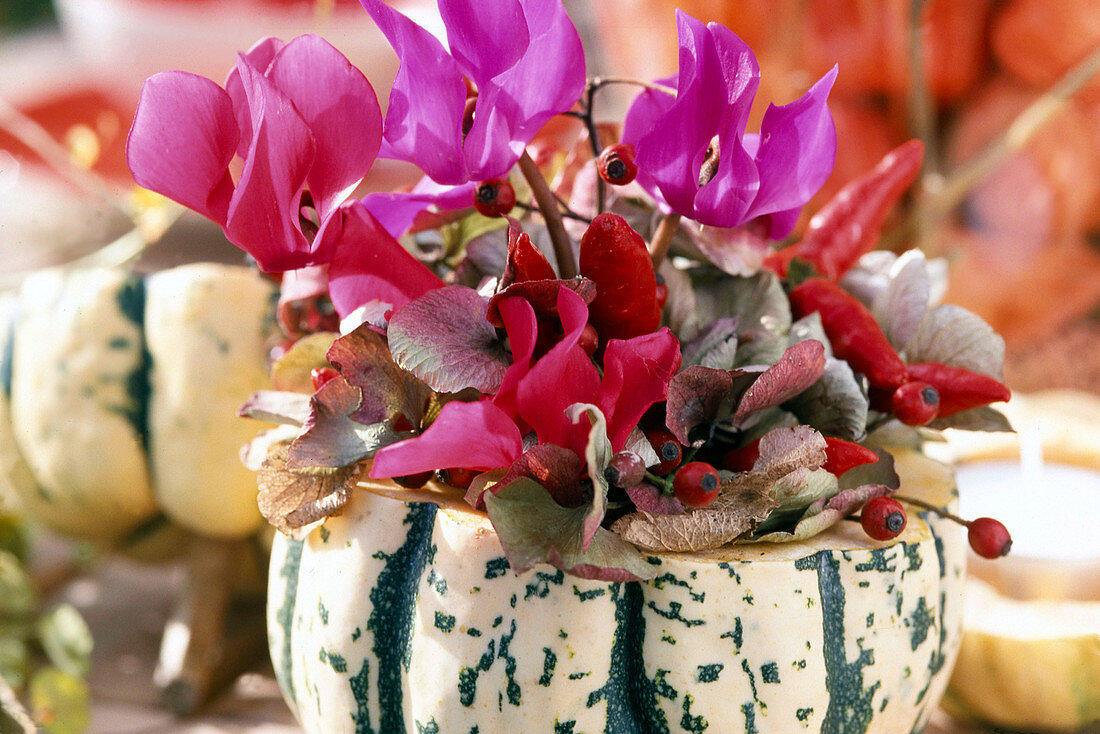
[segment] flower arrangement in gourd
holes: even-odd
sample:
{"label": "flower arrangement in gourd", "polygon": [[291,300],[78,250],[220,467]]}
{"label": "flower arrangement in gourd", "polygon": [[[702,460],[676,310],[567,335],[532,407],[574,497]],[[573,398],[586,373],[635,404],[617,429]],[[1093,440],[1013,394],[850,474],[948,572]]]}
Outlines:
{"label": "flower arrangement in gourd", "polygon": [[[379,0],[361,1],[401,59],[384,118],[366,77],[318,36],[263,40],[239,57],[223,85],[177,71],[153,76],[144,87],[126,151],[137,182],[212,218],[264,271],[284,273],[279,316],[293,342],[273,365],[274,390],[254,394],[241,413],[292,427],[292,438],[269,455],[261,472],[260,509],[279,530],[295,536],[341,510],[351,493],[391,480],[413,501],[456,494],[487,514],[515,571],[546,562],[580,577],[619,580],[652,577],[648,551],[693,551],[733,543],[805,540],[862,509],[862,524],[875,539],[894,538],[906,523],[888,445],[920,442],[927,428],[1010,429],[990,404],[1009,398],[1002,381],[1003,343],[976,315],[938,302],[943,269],[918,253],[873,252],[886,216],[919,171],[923,146],[907,142],[811,218],[800,240],[789,242],[802,208],[832,171],[837,136],[826,102],[838,69],[831,70],[791,104],[768,107],[757,133],[745,130],[761,73],[751,50],[728,29],[677,13],[681,66],[674,77],[642,85],[621,126],[596,124],[593,106],[606,80],[587,80],[580,38],[559,0],[439,0],[446,44]],[[410,191],[350,197],[378,156],[409,161],[425,175]],[[533,141],[548,121],[561,115],[580,119],[584,135],[571,150]],[[978,543],[990,556],[1007,552],[1008,538],[982,520]]]}

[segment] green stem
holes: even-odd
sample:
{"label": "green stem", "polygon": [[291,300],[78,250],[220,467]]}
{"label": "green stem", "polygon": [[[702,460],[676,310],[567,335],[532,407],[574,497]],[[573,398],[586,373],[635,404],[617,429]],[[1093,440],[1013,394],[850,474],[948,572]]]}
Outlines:
{"label": "green stem", "polygon": [[557,263],[559,276],[563,279],[572,279],[578,275],[577,266],[573,256],[572,244],[564,227],[563,218],[555,197],[541,172],[526,150],[519,160],[519,167],[531,189],[547,227]]}
{"label": "green stem", "polygon": [[645,476],[646,480],[661,490],[665,495],[672,495],[672,482],[665,477],[660,476],[646,470]]}

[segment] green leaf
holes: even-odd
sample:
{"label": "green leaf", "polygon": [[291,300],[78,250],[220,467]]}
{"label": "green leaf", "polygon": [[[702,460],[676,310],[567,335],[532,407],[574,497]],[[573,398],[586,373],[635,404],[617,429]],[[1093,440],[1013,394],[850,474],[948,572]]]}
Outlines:
{"label": "green leaf", "polygon": [[523,573],[539,563],[548,563],[579,577],[612,581],[622,581],[652,578],[656,576],[655,568],[649,565],[637,550],[618,536],[598,527],[586,551],[582,546],[583,528],[588,507],[565,508],[555,503],[549,493],[533,480],[521,478],[494,493],[486,493],[484,497],[488,513],[512,568],[518,573]]}
{"label": "green leaf", "polygon": [[733,369],[735,363],[738,345],[737,328],[737,318],[724,318],[712,323],[700,334],[689,342],[682,344],[683,367],[697,366],[726,370]]}
{"label": "green leaf", "polygon": [[804,281],[811,278],[820,277],[820,274],[815,266],[809,261],[799,257],[793,257],[788,265],[786,279],[788,287],[792,288],[796,287]]}
{"label": "green leaf", "polygon": [[18,690],[24,687],[29,668],[30,654],[28,643],[21,635],[11,636],[5,632],[0,638],[0,674],[10,687]]}
{"label": "green leaf", "polygon": [[73,605],[62,603],[48,611],[39,618],[37,625],[38,638],[51,662],[59,669],[71,675],[82,678],[88,675],[93,644],[92,633],[81,615]]}
{"label": "green leaf", "polygon": [[772,493],[779,505],[764,522],[759,525],[755,533],[759,534],[778,529],[801,516],[807,507],[817,501],[831,497],[839,492],[839,486],[837,477],[824,469],[803,467],[779,478],[772,486]]}
{"label": "green leaf", "polygon": [[473,209],[469,214],[454,222],[445,225],[439,230],[445,255],[449,263],[454,264],[464,255],[466,246],[473,240],[487,234],[494,233],[498,230],[506,230],[507,224],[507,219],[503,217],[485,217]]}
{"label": "green leaf", "polygon": [[821,320],[820,313],[815,311],[794,322],[790,328],[788,336],[788,344],[792,346],[797,343],[808,340],[815,340],[821,342],[825,350],[825,357],[833,358],[830,341],[825,333]]}
{"label": "green leaf", "polygon": [[31,580],[17,557],[13,554],[6,551],[0,551],[0,617],[16,620],[30,617],[36,609],[37,601]]}
{"label": "green leaf", "polygon": [[86,682],[57,668],[46,668],[35,674],[29,684],[29,694],[32,716],[48,734],[80,734],[86,730],[90,722],[90,692]]}
{"label": "green leaf", "polygon": [[784,407],[795,415],[801,422],[812,426],[825,435],[836,437],[851,441],[858,441],[865,435],[869,406],[868,398],[848,363],[834,358],[828,358],[820,379],[803,392],[785,403]]}

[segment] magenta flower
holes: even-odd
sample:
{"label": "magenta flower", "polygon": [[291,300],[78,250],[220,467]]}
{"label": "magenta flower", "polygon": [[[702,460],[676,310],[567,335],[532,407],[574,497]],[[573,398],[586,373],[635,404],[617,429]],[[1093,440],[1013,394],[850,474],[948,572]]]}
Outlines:
{"label": "magenta flower", "polygon": [[[437,0],[447,32],[449,52],[428,32],[379,0],[361,0],[402,61],[391,92],[385,123],[385,143],[381,155],[413,162],[438,183],[452,185],[502,176],[513,166],[537,132],[550,118],[571,108],[585,88],[585,64],[581,41],[560,0]],[[471,126],[465,131],[467,93],[466,78],[473,82],[478,92]]]}
{"label": "magenta flower", "polygon": [[[568,449],[583,460],[591,426],[585,421],[574,422],[566,410],[575,403],[595,404],[604,414],[612,450],[619,451],[647,409],[667,396],[668,383],[681,362],[679,343],[667,328],[627,340],[610,340],[605,352],[603,376],[577,342],[588,317],[587,305],[577,293],[562,286],[558,296],[558,310],[564,335],[545,355],[532,363],[537,326],[533,307],[521,297],[508,297],[500,303],[500,313],[513,348],[513,360],[495,397],[474,403],[451,402],[444,405],[436,421],[420,436],[385,447],[377,453],[369,475],[374,478],[403,476],[433,469],[460,467],[483,470],[509,466],[523,454],[522,434],[533,429],[541,445],[551,444]],[[469,435],[478,435],[476,451],[470,448]]]}
{"label": "magenta flower", "polygon": [[772,238],[784,237],[793,226],[801,208],[826,180],[835,162],[836,132],[826,101],[836,75],[834,66],[799,99],[785,106],[770,106],[764,115],[759,135],[744,132],[759,80],[759,68],[752,50],[729,29],[714,23],[707,25],[677,10],[680,62],[679,77],[661,81],[677,90],[677,96],[649,89],[633,102],[624,121],[623,141],[635,145],[639,182],[666,209],[708,225],[734,228],[759,217],[769,216]]}
{"label": "magenta flower", "polygon": [[[285,44],[274,37],[263,40],[239,57],[223,89],[209,79],[178,71],[160,73],[145,81],[127,144],[127,161],[136,181],[204,215],[221,225],[228,239],[252,255],[264,271],[285,271],[325,262],[311,238],[303,233],[303,217],[307,217],[307,230],[324,225],[371,168],[381,142],[381,114],[372,85],[338,51],[318,36],[304,35]],[[236,153],[243,161],[240,176],[234,184],[229,165]]]}

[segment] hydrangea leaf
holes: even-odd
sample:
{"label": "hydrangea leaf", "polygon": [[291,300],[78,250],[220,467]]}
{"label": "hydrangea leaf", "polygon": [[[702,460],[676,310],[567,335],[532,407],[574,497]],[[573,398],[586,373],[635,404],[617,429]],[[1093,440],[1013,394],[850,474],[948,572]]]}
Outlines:
{"label": "hydrangea leaf", "polygon": [[798,395],[818,381],[824,371],[826,363],[823,343],[812,340],[797,343],[787,348],[777,362],[762,373],[747,390],[739,403],[733,419],[735,424],[739,424],[754,413],[765,408],[778,405]]}
{"label": "hydrangea leaf", "polygon": [[946,304],[935,307],[926,313],[917,332],[907,347],[906,361],[910,363],[937,362],[978,372],[1004,382],[1003,369],[1005,353],[1004,340],[980,317],[956,305]]}
{"label": "hydrangea leaf", "polygon": [[812,426],[824,434],[856,442],[865,435],[869,406],[869,401],[853,371],[846,361],[828,357],[821,378],[803,392],[785,403],[784,407],[795,415],[802,422]]}
{"label": "hydrangea leaf", "polygon": [[684,505],[673,495],[666,494],[655,486],[647,482],[642,482],[634,486],[626,489],[626,493],[639,511],[653,515],[676,515],[685,513]]}
{"label": "hydrangea leaf", "polygon": [[608,436],[606,419],[598,407],[592,404],[578,403],[567,408],[567,416],[575,423],[587,418],[591,426],[585,449],[585,461],[589,478],[593,485],[593,495],[584,518],[582,544],[584,551],[588,549],[606,514],[609,487],[605,473],[613,454],[612,444]]}
{"label": "hydrangea leaf", "polygon": [[[557,504],[570,508],[577,507],[584,504],[586,497],[580,487],[583,465],[582,459],[568,449],[552,444],[537,444],[524,452],[505,472],[498,480],[498,487],[503,487],[522,477],[533,479],[546,489]],[[482,497],[476,497],[477,502],[483,502]]]}
{"label": "hydrangea leaf", "polygon": [[326,355],[334,340],[339,335],[331,332],[320,332],[306,335],[296,340],[292,346],[273,363],[271,370],[271,383],[275,390],[311,394],[314,390],[310,374],[312,369],[330,365]]}
{"label": "hydrangea leaf", "polygon": [[645,550],[682,552],[703,550],[722,546],[751,531],[770,514],[778,504],[769,491],[771,483],[747,472],[723,481],[718,498],[709,506],[676,515],[656,515],[644,512],[636,512],[617,519],[610,529],[625,540]]}
{"label": "hydrangea leaf", "polygon": [[310,418],[310,396],[299,392],[289,392],[264,390],[253,393],[239,410],[238,415],[263,421],[268,423],[301,426]]}
{"label": "hydrangea leaf", "polygon": [[484,495],[487,511],[511,566],[516,573],[523,573],[539,563],[549,563],[578,577],[610,581],[623,581],[654,578],[656,571],[635,548],[613,533],[601,528],[597,529],[587,549],[583,548],[582,538],[587,508],[565,508],[555,503],[547,490],[531,479],[521,478],[496,492]]}
{"label": "hydrangea leaf", "polygon": [[700,365],[706,367],[726,370],[733,369],[736,359],[738,344],[737,325],[739,320],[729,317],[720,319],[710,324],[696,337],[683,345],[683,362],[684,366]]}
{"label": "hydrangea leaf", "polygon": [[405,305],[391,319],[388,331],[389,348],[397,365],[411,372],[439,392],[455,392],[471,386],[483,393],[493,393],[498,389],[509,364],[503,343],[497,336],[495,328],[486,320],[487,302],[476,291],[460,286],[449,286],[426,293]]}
{"label": "hydrangea leaf", "polygon": [[918,250],[911,250],[896,258],[888,273],[886,287],[876,295],[871,310],[882,327],[884,333],[896,350],[902,351],[916,334],[927,309],[931,293],[931,284],[924,255]]}
{"label": "hydrangea leaf", "polygon": [[82,678],[87,677],[91,664],[91,656],[93,645],[92,634],[86,622],[77,609],[70,604],[62,603],[45,612],[38,620],[36,624],[37,637],[52,664],[68,674]]}
{"label": "hydrangea leaf", "polygon": [[771,490],[779,505],[764,522],[759,525],[756,532],[763,533],[777,529],[800,517],[808,506],[819,500],[828,498],[838,493],[839,489],[837,477],[824,469],[817,468],[801,467],[775,481]]}
{"label": "hydrangea leaf", "polygon": [[792,323],[788,336],[788,344],[793,345],[802,341],[815,340],[822,344],[827,358],[833,357],[830,341],[825,333],[819,312],[815,311]]}
{"label": "hydrangea leaf", "polygon": [[258,504],[262,515],[279,531],[295,539],[301,539],[308,531],[308,526],[325,518],[339,513],[347,502],[355,488],[359,472],[358,467],[350,466],[327,475],[308,474],[289,470],[287,466],[288,451],[286,446],[278,446],[273,449],[261,467],[258,476]]}
{"label": "hydrangea leaf", "polygon": [[1014,429],[1008,419],[1004,414],[989,406],[984,406],[960,412],[948,417],[934,420],[928,427],[938,430],[943,430],[949,428],[974,431],[997,432],[1014,432]]}
{"label": "hydrangea leaf", "polygon": [[339,368],[346,382],[361,390],[361,404],[352,416],[354,420],[366,424],[372,424],[402,415],[414,426],[422,426],[426,409],[432,394],[431,389],[422,381],[397,365],[390,353],[386,338],[368,324],[364,324],[353,331],[335,340],[327,353],[327,360]]}
{"label": "hydrangea leaf", "polygon": [[817,500],[807,508],[798,521],[790,531],[769,532],[758,537],[746,538],[743,542],[787,542],[805,540],[816,535],[835,524],[864,505],[868,501],[874,497],[885,496],[891,493],[890,489],[881,485],[864,485],[859,487],[843,490],[830,498]]}
{"label": "hydrangea leaf", "polygon": [[365,424],[353,419],[361,406],[362,394],[360,389],[347,383],[342,377],[336,377],[323,385],[310,399],[310,417],[303,426],[303,431],[289,447],[287,466],[292,469],[322,473],[330,473],[339,468],[349,466],[372,456],[381,448],[403,438],[384,422]]}
{"label": "hydrangea leaf", "polygon": [[698,436],[693,435],[698,427],[713,423],[721,423],[727,420],[738,402],[760,374],[741,370],[724,370],[696,365],[689,367],[672,378],[669,383],[666,405],[666,425],[682,444],[687,445],[699,442]]}
{"label": "hydrangea leaf", "polygon": [[874,446],[865,446],[878,455],[879,460],[873,463],[857,466],[844,473],[839,480],[839,485],[842,490],[855,488],[864,485],[882,485],[894,490],[899,489],[901,481],[895,469],[895,464],[893,456],[888,450]]}

